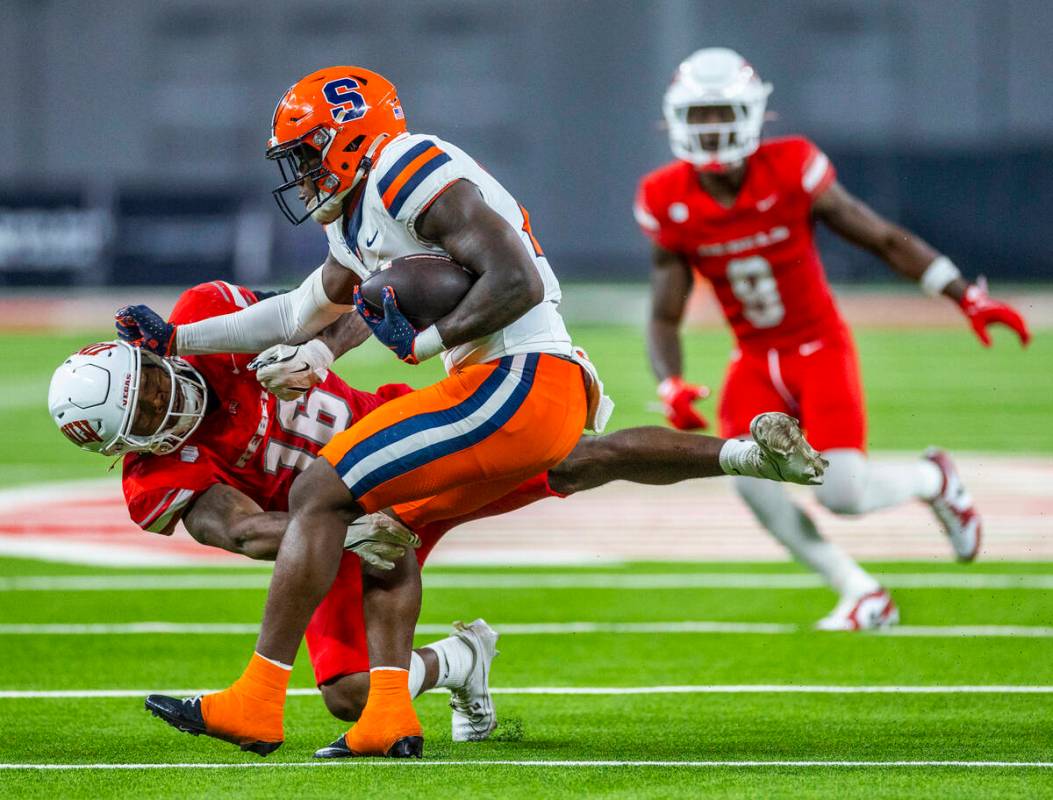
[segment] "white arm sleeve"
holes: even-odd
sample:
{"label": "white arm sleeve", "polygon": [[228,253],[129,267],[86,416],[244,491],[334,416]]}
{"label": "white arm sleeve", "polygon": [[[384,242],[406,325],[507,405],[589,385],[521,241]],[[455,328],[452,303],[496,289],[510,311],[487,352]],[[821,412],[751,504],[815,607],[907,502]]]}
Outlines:
{"label": "white arm sleeve", "polygon": [[240,311],[178,326],[176,333],[176,352],[180,355],[219,353],[257,353],[273,345],[284,343],[295,344],[308,340],[337,319],[342,314],[353,310],[353,306],[335,303],[328,298],[321,283],[323,267],[319,267],[294,290],[265,299]]}

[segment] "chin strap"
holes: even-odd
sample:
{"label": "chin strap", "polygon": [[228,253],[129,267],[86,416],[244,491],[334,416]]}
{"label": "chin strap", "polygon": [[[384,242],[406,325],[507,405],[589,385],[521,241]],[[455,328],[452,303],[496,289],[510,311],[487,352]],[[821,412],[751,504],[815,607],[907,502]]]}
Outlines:
{"label": "chin strap", "polygon": [[385,139],[390,135],[382,132],[373,141],[365,154],[360,161],[350,186],[345,190],[328,199],[311,212],[312,219],[320,224],[327,225],[338,219],[344,201],[348,194],[354,190],[372,170],[374,157]]}

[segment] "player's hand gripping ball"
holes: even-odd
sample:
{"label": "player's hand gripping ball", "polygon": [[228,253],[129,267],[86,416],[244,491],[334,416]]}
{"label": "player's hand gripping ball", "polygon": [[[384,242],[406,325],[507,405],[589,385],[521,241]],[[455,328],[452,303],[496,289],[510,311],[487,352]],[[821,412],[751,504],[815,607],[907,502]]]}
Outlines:
{"label": "player's hand gripping ball", "polygon": [[135,346],[144,348],[162,357],[174,355],[176,330],[177,326],[169,323],[146,305],[131,305],[119,308],[115,314],[115,325],[118,338]]}
{"label": "player's hand gripping ball", "polygon": [[368,308],[362,296],[361,287],[356,287],[354,293],[354,304],[356,309],[378,340],[392,351],[403,361],[410,364],[420,363],[414,354],[414,344],[419,333],[399,310],[393,287],[385,286],[382,291],[383,316],[379,315]]}
{"label": "player's hand gripping ball", "polygon": [[709,387],[685,383],[680,376],[672,376],[663,381],[658,387],[657,392],[662,403],[667,420],[677,430],[703,430],[708,428],[708,421],[692,406],[695,401],[707,398],[711,393]]}

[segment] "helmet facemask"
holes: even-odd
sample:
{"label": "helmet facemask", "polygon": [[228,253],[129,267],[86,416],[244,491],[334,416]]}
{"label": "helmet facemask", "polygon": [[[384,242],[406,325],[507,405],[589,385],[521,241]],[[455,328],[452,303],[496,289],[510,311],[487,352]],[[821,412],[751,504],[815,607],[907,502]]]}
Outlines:
{"label": "helmet facemask", "polygon": [[[670,112],[674,119],[668,121],[671,148],[677,157],[690,162],[701,168],[725,169],[736,166],[757,150],[764,118],[764,101],[760,105],[726,102],[709,104],[695,103],[688,105],[671,107]],[[712,119],[717,116],[721,121],[694,122],[699,117]]]}
{"label": "helmet facemask", "polygon": [[[172,452],[184,443],[194,432],[207,412],[207,387],[201,375],[184,360],[176,357],[163,358],[140,348],[134,348],[139,358],[125,420],[115,441],[104,452],[115,454],[127,452],[146,452],[161,454]],[[133,432],[142,413],[140,406],[144,385],[144,369],[158,368],[167,382],[167,401],[164,415],[152,432],[137,434]]]}
{"label": "helmet facemask", "polygon": [[[320,125],[299,139],[275,145],[268,149],[266,157],[277,162],[283,183],[271,191],[284,216],[294,225],[299,225],[310,217],[323,224],[328,224],[339,218],[342,201],[351,187],[341,188],[341,179],[326,166],[326,157],[334,139],[334,132]],[[298,201],[303,182],[309,182],[315,193],[305,201],[305,211],[301,214],[291,203],[287,193],[296,190]]]}

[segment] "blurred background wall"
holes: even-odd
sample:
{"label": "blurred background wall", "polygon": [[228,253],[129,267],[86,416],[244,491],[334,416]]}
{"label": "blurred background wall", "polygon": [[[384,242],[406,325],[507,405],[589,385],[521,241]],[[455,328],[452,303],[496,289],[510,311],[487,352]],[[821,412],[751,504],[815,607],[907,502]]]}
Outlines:
{"label": "blurred background wall", "polygon": [[[324,237],[311,222],[294,229],[280,217],[269,196],[278,170],[262,157],[274,104],[288,85],[314,68],[353,62],[381,71],[398,84],[411,129],[438,134],[461,145],[502,180],[530,210],[536,231],[560,276],[571,279],[644,279],[647,249],[631,217],[631,201],[638,177],[670,158],[660,120],[660,97],[677,62],[697,47],[726,44],[741,51],[776,88],[768,107],[780,116],[767,133],[806,133],[830,154],[845,184],[883,213],[919,231],[965,267],[1004,280],[1038,280],[1053,274],[1053,257],[1042,239],[1053,202],[1053,3],[1048,0],[534,0],[344,0],[222,2],[198,0],[3,0],[0,11],[0,285],[185,283],[222,276],[253,284],[292,281],[324,256]],[[827,270],[839,281],[891,279],[887,269],[860,252],[836,245],[827,251]]]}

